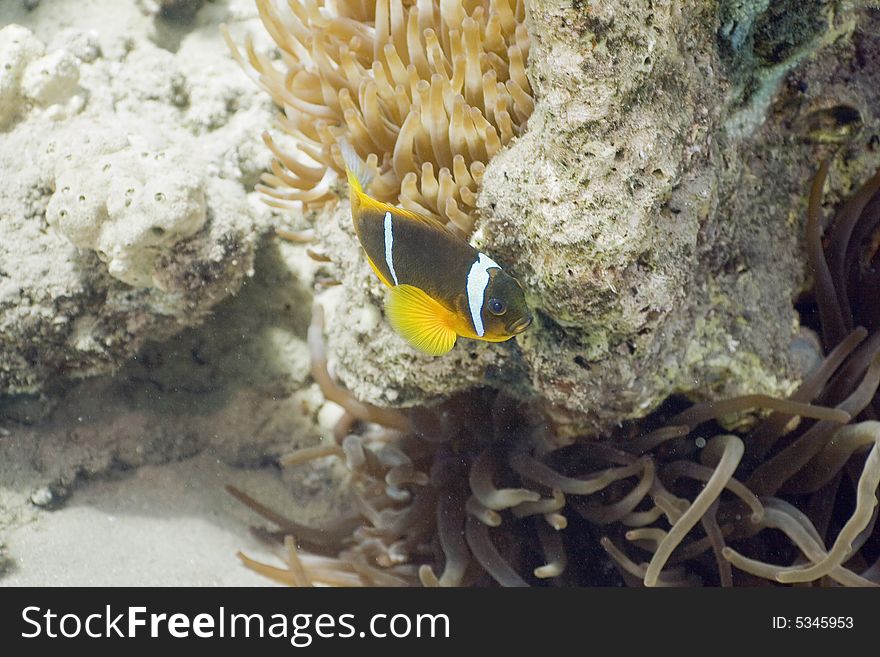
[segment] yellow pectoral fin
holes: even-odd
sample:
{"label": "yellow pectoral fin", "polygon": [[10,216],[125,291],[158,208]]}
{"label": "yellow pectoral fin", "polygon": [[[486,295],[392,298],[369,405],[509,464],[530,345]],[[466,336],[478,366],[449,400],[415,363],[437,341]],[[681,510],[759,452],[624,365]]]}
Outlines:
{"label": "yellow pectoral fin", "polygon": [[408,285],[399,285],[391,288],[386,305],[386,313],[391,326],[415,347],[427,353],[437,356],[448,352],[454,346],[457,334],[450,326],[455,322],[454,314],[419,288]]}

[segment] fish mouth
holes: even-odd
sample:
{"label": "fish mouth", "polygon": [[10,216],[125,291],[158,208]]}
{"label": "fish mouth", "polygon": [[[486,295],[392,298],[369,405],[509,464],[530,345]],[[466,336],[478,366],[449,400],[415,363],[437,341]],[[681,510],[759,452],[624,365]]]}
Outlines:
{"label": "fish mouth", "polygon": [[529,316],[527,316],[510,325],[509,330],[511,334],[515,335],[521,333],[527,329],[532,323],[532,318]]}

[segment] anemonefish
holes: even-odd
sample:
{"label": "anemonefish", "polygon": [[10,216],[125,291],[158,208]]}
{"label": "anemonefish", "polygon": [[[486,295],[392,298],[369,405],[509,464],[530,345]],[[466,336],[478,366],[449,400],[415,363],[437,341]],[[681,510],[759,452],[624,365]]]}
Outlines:
{"label": "anemonefish", "polygon": [[341,150],[349,183],[352,219],[357,237],[375,274],[390,290],[386,303],[386,315],[393,328],[416,348],[435,356],[447,353],[455,344],[457,336],[495,342],[505,341],[525,330],[532,322],[522,286],[493,260],[450,231],[438,220],[375,200],[364,192],[372,177],[366,166],[348,143],[341,143]]}

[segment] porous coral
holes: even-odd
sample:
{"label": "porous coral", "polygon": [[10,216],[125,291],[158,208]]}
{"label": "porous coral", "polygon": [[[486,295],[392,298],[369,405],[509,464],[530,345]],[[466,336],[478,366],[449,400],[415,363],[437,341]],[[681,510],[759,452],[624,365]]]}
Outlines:
{"label": "porous coral", "polygon": [[[79,248],[93,250],[106,265],[110,276],[135,287],[150,287],[160,285],[161,272],[158,264],[170,257],[178,243],[193,237],[207,222],[206,183],[203,174],[184,153],[173,147],[155,152],[137,146],[124,137],[108,130],[107,140],[87,139],[73,142],[70,155],[55,181],[56,189],[46,208],[46,221]],[[89,133],[95,129],[92,125],[83,129]]]}
{"label": "porous coral", "polygon": [[344,167],[337,143],[345,138],[378,174],[370,190],[371,195],[421,213],[441,217],[466,236],[473,230],[476,193],[486,162],[523,129],[534,107],[525,68],[530,40],[524,25],[524,0],[413,0],[345,1],[301,0],[285,3],[274,0],[257,0],[261,19],[282,53],[280,67],[246,41],[244,56],[227,34],[233,55],[284,111],[279,120],[282,130],[294,138],[294,150],[287,150],[267,133],[264,139],[276,158],[262,188],[272,206],[283,208],[304,204],[311,206],[334,199],[330,186]]}
{"label": "porous coral", "polygon": [[24,95],[22,91],[22,78],[27,67],[44,54],[45,46],[26,28],[16,25],[5,26],[0,33],[0,61],[4,62],[0,75],[0,129],[4,129],[9,122],[21,111],[21,102]]}
{"label": "porous coral", "polygon": [[[135,354],[147,339],[161,339],[204,320],[212,306],[235,292],[250,275],[259,238],[270,229],[268,208],[248,202],[251,180],[270,162],[251,126],[271,121],[271,105],[238,72],[237,64],[222,56],[226,49],[215,24],[202,27],[214,40],[183,38],[179,57],[119,28],[118,42],[112,29],[90,32],[89,18],[102,10],[90,6],[84,19],[45,43],[27,28],[12,23],[0,30],[0,217],[0,394],[32,393],[58,381],[110,371]],[[53,3],[54,20],[66,22],[73,5]],[[129,6],[132,21],[149,21]],[[17,4],[3,12],[24,12]]]}
{"label": "porous coral", "polygon": [[[623,582],[631,585],[674,586],[809,582],[818,585],[880,586],[880,536],[877,525],[877,495],[880,484],[880,395],[880,331],[876,325],[877,298],[860,292],[876,276],[880,225],[880,172],[857,192],[830,224],[824,251],[819,207],[826,169],[823,165],[810,197],[809,246],[816,277],[815,299],[825,339],[840,340],[787,401],[755,395],[689,406],[673,400],[653,415],[597,441],[565,438],[551,419],[530,406],[488,389],[457,397],[436,409],[381,416],[335,387],[325,370],[320,343],[321,315],[316,313],[310,338],[322,388],[349,409],[339,424],[338,444],[296,452],[283,461],[289,467],[324,455],[343,458],[352,474],[356,514],[326,528],[297,526],[237,491],[237,496],[280,527],[272,536],[283,539],[287,564],[283,569],[242,558],[248,566],[285,583],[466,585],[495,583],[508,586],[535,584],[591,585]],[[726,415],[757,406],[773,410],[758,426],[737,435],[716,424]],[[351,433],[353,418],[377,420],[385,425]]]}

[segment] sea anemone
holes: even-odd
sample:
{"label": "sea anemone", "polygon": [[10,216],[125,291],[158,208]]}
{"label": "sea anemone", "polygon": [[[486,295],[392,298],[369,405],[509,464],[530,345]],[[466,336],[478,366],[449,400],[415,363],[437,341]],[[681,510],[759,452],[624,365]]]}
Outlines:
{"label": "sea anemone", "polygon": [[[877,296],[862,292],[876,278],[880,225],[880,173],[859,190],[830,223],[822,249],[821,192],[828,166],[823,164],[810,196],[808,230],[810,261],[815,273],[815,301],[828,354],[787,401],[756,395],[694,405],[673,399],[654,414],[601,439],[564,439],[552,416],[534,402],[516,400],[491,389],[472,390],[433,408],[398,412],[362,404],[332,382],[322,353],[322,313],[315,312],[310,333],[314,375],[325,394],[346,408],[334,444],[297,451],[281,461],[288,468],[317,457],[341,457],[351,473],[354,513],[322,528],[297,525],[236,490],[234,494],[279,528],[259,535],[284,542],[286,565],[279,568],[241,557],[248,567],[287,584],[396,585],[596,585],[679,586],[771,583],[864,586],[880,586],[880,533],[877,528],[877,495],[880,484],[880,399],[880,333]],[[723,430],[718,420],[756,407],[771,410],[760,423],[742,435]]]}
{"label": "sea anemone", "polygon": [[280,51],[281,61],[277,64],[246,40],[243,54],[225,31],[233,56],[284,112],[279,117],[280,128],[293,139],[293,150],[285,151],[268,132],[263,139],[276,157],[260,188],[269,204],[279,208],[321,205],[335,198],[330,187],[344,168],[337,144],[345,138],[377,174],[369,191],[375,198],[442,219],[465,237],[473,231],[476,194],[486,163],[501,147],[523,131],[534,105],[526,69],[530,41],[524,24],[524,0],[380,0],[368,3],[362,0],[290,0],[257,0],[260,17]]}

